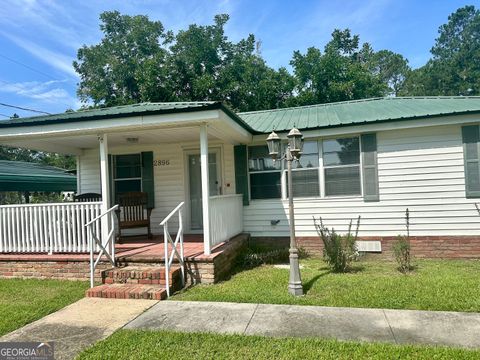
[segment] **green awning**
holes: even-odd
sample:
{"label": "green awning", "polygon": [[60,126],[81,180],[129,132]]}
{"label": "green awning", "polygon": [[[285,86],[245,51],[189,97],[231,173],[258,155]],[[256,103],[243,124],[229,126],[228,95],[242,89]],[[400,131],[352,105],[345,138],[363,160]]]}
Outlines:
{"label": "green awning", "polygon": [[72,191],[76,191],[77,185],[76,176],[69,173],[65,170],[51,166],[35,163],[14,161],[0,160],[0,192],[5,191],[28,191],[32,192],[36,191],[49,192]]}

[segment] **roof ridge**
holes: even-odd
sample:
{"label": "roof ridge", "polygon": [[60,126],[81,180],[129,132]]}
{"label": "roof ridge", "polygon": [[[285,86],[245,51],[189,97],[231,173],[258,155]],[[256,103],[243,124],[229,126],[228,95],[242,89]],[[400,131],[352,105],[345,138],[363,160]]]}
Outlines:
{"label": "roof ridge", "polygon": [[333,106],[346,104],[353,103],[351,104],[357,103],[373,101],[386,100],[398,100],[409,99],[413,100],[428,99],[480,99],[480,96],[393,96],[391,97],[378,97],[362,99],[340,101],[334,102],[315,104],[299,106],[280,108],[273,109],[257,110],[245,112],[238,112],[239,115],[245,115],[261,113],[281,111],[286,111],[298,109]]}

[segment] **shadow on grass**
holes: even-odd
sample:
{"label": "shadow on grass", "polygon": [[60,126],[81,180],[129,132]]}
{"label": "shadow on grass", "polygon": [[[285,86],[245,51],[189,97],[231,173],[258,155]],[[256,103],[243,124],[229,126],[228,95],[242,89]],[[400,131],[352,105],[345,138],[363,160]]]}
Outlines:
{"label": "shadow on grass", "polygon": [[322,273],[315,276],[305,283],[303,285],[303,290],[305,295],[307,295],[310,290],[317,281],[321,278],[330,274],[331,272],[329,269],[328,271],[322,272]]}

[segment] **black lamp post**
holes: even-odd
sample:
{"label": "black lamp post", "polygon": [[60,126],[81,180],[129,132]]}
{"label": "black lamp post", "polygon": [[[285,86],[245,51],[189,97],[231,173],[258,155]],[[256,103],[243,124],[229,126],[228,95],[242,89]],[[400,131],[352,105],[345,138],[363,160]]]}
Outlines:
{"label": "black lamp post", "polygon": [[[293,161],[299,159],[302,153],[303,145],[303,136],[299,130],[293,127],[287,136],[288,138],[288,145],[284,156],[279,158],[287,160],[288,184],[289,212],[290,226],[290,248],[289,252],[290,268],[290,273],[288,289],[289,293],[296,296],[303,295],[303,289],[301,280],[298,256],[298,250],[296,242],[295,233],[294,207],[293,200],[292,164]],[[266,140],[270,155],[274,161],[278,159],[280,154],[281,139],[279,137],[273,130]]]}

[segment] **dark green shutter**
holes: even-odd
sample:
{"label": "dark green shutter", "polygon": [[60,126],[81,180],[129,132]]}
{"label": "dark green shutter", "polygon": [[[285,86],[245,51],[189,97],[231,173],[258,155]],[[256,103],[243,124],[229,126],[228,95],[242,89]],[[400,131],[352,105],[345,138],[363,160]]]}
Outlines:
{"label": "dark green shutter", "polygon": [[148,194],[148,208],[154,208],[155,206],[154,182],[153,159],[153,152],[141,152],[142,164],[142,190]]}
{"label": "dark green shutter", "polygon": [[109,184],[110,202],[110,206],[112,206],[116,204],[114,183],[114,159],[113,155],[108,155],[109,176]]}
{"label": "dark green shutter", "polygon": [[247,145],[239,145],[234,147],[234,152],[235,172],[236,194],[243,194],[243,205],[249,205],[248,182],[247,159]]}
{"label": "dark green shutter", "polygon": [[464,153],[465,179],[466,189],[466,198],[476,198],[480,197],[480,170],[479,159],[480,161],[479,151],[480,133],[478,125],[473,125],[471,126],[466,126],[462,127],[462,134]]}
{"label": "dark green shutter", "polygon": [[379,201],[378,171],[377,156],[377,144],[375,132],[370,134],[365,134],[361,135],[361,149],[362,163],[363,185],[363,193],[364,201]]}

